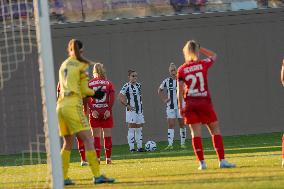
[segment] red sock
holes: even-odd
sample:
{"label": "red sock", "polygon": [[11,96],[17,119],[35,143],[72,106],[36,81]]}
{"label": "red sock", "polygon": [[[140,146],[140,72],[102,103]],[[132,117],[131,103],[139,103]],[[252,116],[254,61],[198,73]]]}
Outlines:
{"label": "red sock", "polygon": [[217,154],[219,160],[224,159],[224,147],[222,137],[221,135],[213,135],[212,138],[213,145]]}
{"label": "red sock", "polygon": [[112,137],[104,137],[104,144],[105,154],[106,158],[111,158],[112,144]]}
{"label": "red sock", "polygon": [[192,138],[192,145],[196,156],[199,161],[204,160],[204,156],[203,152],[202,141],[201,137],[196,137]]}
{"label": "red sock", "polygon": [[86,161],[85,150],[84,144],[82,140],[78,137],[77,138],[78,151],[79,151],[81,157],[81,161]]}
{"label": "red sock", "polygon": [[96,152],[97,158],[100,159],[100,152],[101,148],[100,137],[94,137],[94,145]]}
{"label": "red sock", "polygon": [[284,159],[284,134],[282,137],[282,159]]}

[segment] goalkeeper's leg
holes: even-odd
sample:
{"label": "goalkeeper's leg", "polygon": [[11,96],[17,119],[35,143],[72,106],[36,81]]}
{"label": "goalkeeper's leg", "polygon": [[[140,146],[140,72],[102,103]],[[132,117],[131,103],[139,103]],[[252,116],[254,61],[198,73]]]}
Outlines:
{"label": "goalkeeper's leg", "polygon": [[68,176],[68,172],[70,160],[71,150],[72,150],[74,137],[73,135],[65,135],[67,136],[63,136],[63,146],[61,150],[61,156],[62,160],[63,172],[64,180],[68,180],[69,179]]}

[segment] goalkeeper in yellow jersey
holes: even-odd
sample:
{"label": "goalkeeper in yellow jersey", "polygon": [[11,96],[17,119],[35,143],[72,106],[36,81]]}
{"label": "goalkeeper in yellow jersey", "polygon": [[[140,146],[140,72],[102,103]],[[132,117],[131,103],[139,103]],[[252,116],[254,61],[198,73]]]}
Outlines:
{"label": "goalkeeper in yellow jersey", "polygon": [[82,55],[83,49],[83,45],[81,41],[75,39],[71,39],[68,45],[68,50],[69,56],[61,65],[59,71],[59,78],[60,92],[58,98],[56,111],[58,116],[60,134],[63,138],[63,146],[61,152],[62,161],[63,167],[64,185],[72,185],[75,183],[67,176],[70,160],[70,156],[73,145],[74,137],[77,136],[83,140],[85,146],[87,159],[93,175],[93,180],[94,184],[107,183],[113,183],[114,179],[105,176],[100,174],[99,164],[95,153],[93,140],[88,121],[83,111],[83,98],[87,96],[92,96],[97,99],[101,99],[105,94],[99,89],[94,91],[88,87],[88,69],[90,65],[90,61],[86,60]]}

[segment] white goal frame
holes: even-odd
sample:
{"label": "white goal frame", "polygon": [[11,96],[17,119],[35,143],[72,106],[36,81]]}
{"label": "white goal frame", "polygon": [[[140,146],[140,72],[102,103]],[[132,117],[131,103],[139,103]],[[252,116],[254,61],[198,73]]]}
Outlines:
{"label": "white goal frame", "polygon": [[38,47],[39,65],[41,84],[41,89],[43,108],[44,123],[46,142],[47,158],[47,162],[51,178],[51,187],[54,189],[63,189],[63,178],[62,165],[60,153],[60,142],[58,132],[58,122],[56,112],[56,91],[54,71],[53,57],[50,25],[49,14],[48,0],[33,0],[34,5],[35,19],[36,30]]}

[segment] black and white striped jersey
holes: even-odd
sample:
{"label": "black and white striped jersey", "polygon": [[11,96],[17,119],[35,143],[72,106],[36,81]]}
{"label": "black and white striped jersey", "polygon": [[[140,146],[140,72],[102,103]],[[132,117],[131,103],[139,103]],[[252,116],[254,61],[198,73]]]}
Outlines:
{"label": "black and white striped jersey", "polygon": [[171,100],[167,103],[167,109],[178,109],[178,105],[177,92],[177,81],[176,79],[172,79],[170,76],[169,78],[167,78],[161,83],[160,88],[161,90],[165,90],[166,88],[167,92],[168,98],[169,99]]}
{"label": "black and white striped jersey", "polygon": [[126,96],[127,100],[127,104],[135,108],[136,113],[143,113],[142,99],[141,92],[141,84],[139,83],[132,84],[129,82],[125,84],[124,84],[120,92],[122,94]]}

